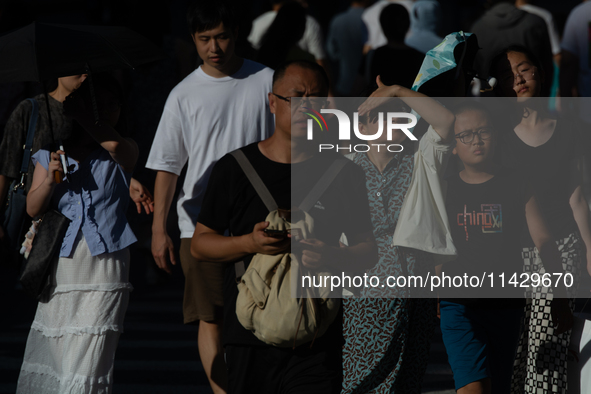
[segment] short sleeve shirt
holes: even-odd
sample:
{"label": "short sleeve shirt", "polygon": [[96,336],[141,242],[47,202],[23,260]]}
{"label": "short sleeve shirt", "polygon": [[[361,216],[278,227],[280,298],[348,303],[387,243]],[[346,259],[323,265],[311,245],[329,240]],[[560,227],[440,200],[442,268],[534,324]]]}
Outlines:
{"label": "short sleeve shirt", "polygon": [[[18,105],[11,115],[5,127],[3,140],[0,146],[0,174],[14,179],[20,179],[20,172],[23,155],[23,147],[25,143],[32,110],[32,104],[26,100]],[[49,104],[53,126],[53,134],[52,134],[47,113],[47,103],[46,96],[42,94],[35,97],[38,104],[39,111],[32,149],[33,154],[47,145],[60,139],[67,139],[70,135],[74,126],[74,122],[63,114],[63,107],[61,103],[49,96]],[[29,163],[28,175],[25,184],[27,193],[30,188],[33,177],[34,164]]]}
{"label": "short sleeve shirt", "polygon": [[192,238],[210,173],[216,161],[228,152],[256,141],[260,141],[270,136],[274,127],[273,116],[270,112],[268,104],[268,93],[272,91],[272,70],[258,63],[245,59],[241,68],[233,75],[221,78],[215,78],[208,75],[199,67],[173,89],[168,98],[154,139],[146,167],[158,171],[165,171],[179,175],[186,163],[187,169],[185,180],[177,202],[181,238]]}
{"label": "short sleeve shirt", "polygon": [[[125,248],[137,240],[134,235],[126,219],[126,212],[129,199],[129,182],[131,178],[131,174],[124,172],[121,166],[114,161],[106,150],[99,148],[91,153],[83,162],[79,163],[68,157],[69,173],[68,180],[56,185],[51,200],[51,205],[71,221],[63,241],[60,251],[60,257],[71,257],[78,232],[82,231],[92,256],[96,256],[105,253],[111,253]],[[33,157],[33,163],[38,163],[47,170],[51,153],[45,149],[40,149]]]}
{"label": "short sleeve shirt", "polygon": [[[227,230],[232,234],[237,236],[252,232],[254,225],[265,220],[269,212],[232,155],[226,155],[214,166],[198,222],[221,233]],[[340,237],[343,232],[349,237],[361,234],[370,234],[372,229],[363,170],[349,161],[309,212],[314,220],[316,237],[330,246],[338,246]],[[289,208],[300,203],[334,160],[345,158],[335,153],[318,155],[305,162],[291,165],[274,162],[265,157],[256,143],[241,148],[273,196],[279,208]],[[234,267],[232,263],[226,271],[224,294],[224,329],[223,344],[261,346],[267,346],[248,331],[238,322],[235,311],[237,292]],[[342,340],[342,321],[337,317],[327,333],[315,341],[314,348],[322,349],[325,343],[333,344]],[[252,256],[244,258],[247,267]],[[292,177],[292,172],[297,175]]]}

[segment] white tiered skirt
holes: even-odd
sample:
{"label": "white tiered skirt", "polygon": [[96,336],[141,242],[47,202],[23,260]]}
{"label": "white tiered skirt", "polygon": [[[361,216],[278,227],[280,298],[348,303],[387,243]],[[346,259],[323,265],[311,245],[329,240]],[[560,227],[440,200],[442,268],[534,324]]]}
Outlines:
{"label": "white tiered skirt", "polygon": [[60,258],[52,273],[52,285],[47,302],[40,302],[27,341],[24,358],[19,377],[17,393],[57,393],[62,394],[77,393],[110,393],[113,379],[113,362],[120,334],[123,330],[123,322],[132,285],[128,282],[129,272],[129,253],[127,249],[92,257],[86,242],[80,231],[72,258]]}

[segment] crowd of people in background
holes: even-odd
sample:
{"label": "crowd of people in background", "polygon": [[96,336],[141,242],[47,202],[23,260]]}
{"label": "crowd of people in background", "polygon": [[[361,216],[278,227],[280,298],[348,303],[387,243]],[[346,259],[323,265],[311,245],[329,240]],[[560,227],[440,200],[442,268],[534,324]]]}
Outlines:
{"label": "crowd of people in background", "polygon": [[[198,354],[214,393],[420,393],[433,331],[440,326],[457,393],[568,393],[570,383],[567,371],[576,288],[591,269],[591,223],[589,219],[591,123],[589,108],[567,97],[591,97],[590,35],[591,2],[584,2],[558,18],[534,0],[490,0],[461,5],[445,0],[366,0],[338,1],[330,12],[312,0],[229,1],[178,1],[169,4],[170,28],[163,28],[156,9],[133,13],[133,1],[100,10],[105,23],[127,20],[129,26],[161,45],[164,59],[130,72],[65,76],[45,86],[46,95],[35,84],[19,83],[0,85],[0,207],[4,207],[10,183],[19,177],[22,149],[36,107],[26,97],[35,97],[39,111],[26,184],[28,214],[35,218],[54,208],[72,220],[52,270],[50,288],[40,303],[30,332],[18,383],[18,393],[96,393],[112,391],[114,358],[131,290],[130,261],[143,268],[137,282],[161,282],[180,265],[184,276],[183,321],[198,326]],[[343,299],[324,333],[301,346],[275,347],[245,327],[237,312],[240,280],[255,255],[283,255],[293,253],[306,269],[388,276],[498,272],[570,274],[574,286],[539,287],[525,296],[517,291],[502,299],[486,299],[459,290],[426,295],[417,291],[389,297],[370,289]],[[418,115],[414,142],[401,130],[382,134],[375,142],[401,144],[403,151],[321,152],[306,139],[306,120],[301,108],[316,112],[340,97],[359,98],[359,134],[373,136],[388,123],[375,115],[385,107]],[[305,206],[309,191],[326,181],[322,195],[302,215],[313,217],[314,233],[296,242],[286,233],[276,235],[266,215]],[[486,207],[502,210],[502,225],[487,232],[465,217]],[[23,16],[22,4],[7,2],[0,5],[0,21],[11,13]],[[60,156],[68,153],[68,182],[60,182],[53,173],[64,172]],[[15,278],[22,260],[14,257],[11,269]],[[62,139],[65,152],[51,144]],[[334,162],[341,162],[327,183]],[[11,29],[27,22],[13,19]],[[0,221],[0,239],[6,237]]]}

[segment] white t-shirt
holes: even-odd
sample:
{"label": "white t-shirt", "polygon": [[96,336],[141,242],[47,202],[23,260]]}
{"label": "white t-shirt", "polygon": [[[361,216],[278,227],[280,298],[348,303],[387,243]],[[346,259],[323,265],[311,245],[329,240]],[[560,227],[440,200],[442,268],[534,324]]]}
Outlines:
{"label": "white t-shirt", "polygon": [[529,13],[534,14],[541,17],[546,23],[548,31],[550,37],[550,41],[553,55],[557,55],[561,52],[559,35],[558,34],[554,23],[552,14],[548,11],[540,7],[535,6],[530,4],[525,4],[519,7],[519,8]]}
{"label": "white t-shirt", "polygon": [[274,128],[274,118],[269,109],[267,94],[272,91],[272,70],[258,63],[245,59],[239,71],[229,77],[215,78],[204,73],[201,66],[190,74],[172,90],[167,100],[150,152],[146,167],[158,171],[165,171],[180,175],[184,165],[188,164],[186,176],[177,204],[181,238],[192,238],[203,197],[213,165],[226,153],[270,136]]}
{"label": "white t-shirt", "polygon": [[[304,34],[298,43],[298,46],[303,50],[308,52],[314,56],[318,61],[326,58],[323,44],[324,40],[321,28],[319,24],[314,18],[309,15],[306,15],[306,24]],[[277,11],[269,11],[256,18],[253,22],[251,31],[247,39],[256,50],[260,49],[263,37],[274,20],[277,14]]]}
{"label": "white t-shirt", "polygon": [[368,33],[368,39],[365,45],[369,45],[374,49],[376,49],[387,44],[387,40],[382,30],[380,22],[380,15],[383,9],[388,5],[395,3],[402,5],[406,8],[410,15],[412,11],[413,1],[409,0],[380,0],[366,9],[362,15],[362,19],[367,27]]}

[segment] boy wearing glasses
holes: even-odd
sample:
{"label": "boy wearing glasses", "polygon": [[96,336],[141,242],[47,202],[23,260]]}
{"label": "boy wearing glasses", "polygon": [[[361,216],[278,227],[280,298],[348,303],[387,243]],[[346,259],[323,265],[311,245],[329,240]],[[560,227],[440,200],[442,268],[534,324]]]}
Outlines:
{"label": "boy wearing glasses", "polygon": [[[456,146],[453,151],[464,165],[464,169],[449,179],[446,206],[453,241],[458,251],[457,259],[442,266],[444,276],[487,276],[482,288],[489,288],[487,293],[474,292],[469,286],[454,287],[448,286],[441,291],[440,309],[442,334],[458,393],[507,393],[511,391],[511,379],[524,303],[523,289],[510,285],[509,280],[515,272],[519,279],[522,268],[520,241],[523,227],[527,225],[548,273],[562,272],[560,257],[552,237],[543,220],[537,203],[519,173],[509,173],[497,167],[493,161],[497,135],[492,126],[488,109],[475,102],[465,102],[456,108],[455,136]],[[552,318],[559,331],[567,331],[572,325],[572,315],[565,298],[554,298],[553,303]],[[555,297],[566,297],[566,291],[563,285],[554,289]],[[501,285],[499,277],[504,272],[505,286]],[[494,275],[495,285],[490,285],[489,274]],[[493,297],[492,290],[497,298],[477,298],[482,296]]]}
{"label": "boy wearing glasses", "polygon": [[185,325],[199,323],[198,345],[201,359],[214,393],[224,393],[226,384],[226,371],[220,342],[223,300],[222,295],[223,266],[194,260],[190,253],[190,241],[194,231],[210,172],[215,162],[228,152],[269,136],[273,126],[273,117],[267,106],[267,95],[271,90],[272,70],[254,62],[238,57],[234,52],[238,26],[236,16],[226,1],[196,1],[189,8],[187,17],[191,35],[203,64],[176,86],[169,95],[159,124],[146,167],[157,171],[155,187],[155,205],[152,232],[152,253],[159,268],[172,273],[167,261],[176,266],[173,243],[165,228],[178,177],[186,164],[186,177],[177,202],[177,206],[181,236],[180,259],[185,278],[183,309]]}

